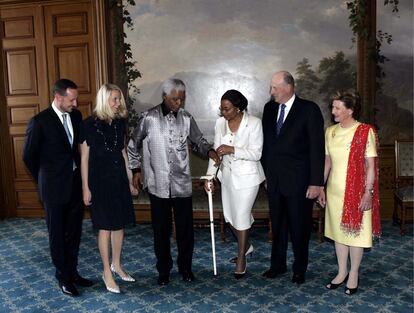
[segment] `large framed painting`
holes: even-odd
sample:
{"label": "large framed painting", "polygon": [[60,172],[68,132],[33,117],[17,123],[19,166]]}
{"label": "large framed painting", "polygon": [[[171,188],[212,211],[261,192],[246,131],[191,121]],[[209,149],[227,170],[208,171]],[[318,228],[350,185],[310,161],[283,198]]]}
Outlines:
{"label": "large framed painting", "polygon": [[[295,78],[298,95],[317,102],[324,114],[326,127],[331,124],[329,98],[339,89],[354,88],[356,83],[356,48],[352,43],[352,34],[349,25],[346,1],[331,0],[321,1],[313,0],[303,1],[261,0],[257,1],[245,0],[136,0],[136,5],[128,8],[135,28],[126,30],[127,37],[142,77],[135,82],[140,91],[135,106],[139,113],[161,102],[161,82],[170,77],[181,78],[187,85],[187,97],[185,107],[195,118],[200,128],[209,140],[213,139],[214,123],[217,118],[221,95],[228,89],[237,89],[245,95],[249,102],[248,110],[251,114],[261,117],[263,106],[269,99],[269,82],[273,72],[287,69]],[[394,16],[379,5],[378,19],[386,23],[382,26],[394,34],[394,41],[386,52],[405,56],[392,59],[393,65],[385,68],[390,80],[386,80],[382,100],[378,104],[381,114],[378,120],[384,143],[390,142],[396,134],[393,124],[402,121],[405,128],[412,127],[412,30],[411,25],[412,7],[401,0],[399,16]],[[398,115],[389,122],[388,115],[396,111]],[[408,130],[398,131],[404,135]],[[398,18],[398,27],[394,24]],[[403,81],[394,78],[399,76]]]}

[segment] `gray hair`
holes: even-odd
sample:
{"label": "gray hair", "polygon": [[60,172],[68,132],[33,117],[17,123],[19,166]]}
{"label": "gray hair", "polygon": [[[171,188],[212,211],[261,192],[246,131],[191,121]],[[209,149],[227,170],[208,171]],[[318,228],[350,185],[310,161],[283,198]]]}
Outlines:
{"label": "gray hair", "polygon": [[185,91],[186,88],[184,82],[181,80],[177,78],[170,78],[166,80],[165,80],[162,85],[161,87],[162,91],[162,96],[166,96],[170,94],[173,91],[171,90],[181,91]]}
{"label": "gray hair", "polygon": [[291,85],[293,88],[295,85],[294,79],[290,72],[285,71],[282,71],[283,75],[283,79],[284,81],[287,85]]}

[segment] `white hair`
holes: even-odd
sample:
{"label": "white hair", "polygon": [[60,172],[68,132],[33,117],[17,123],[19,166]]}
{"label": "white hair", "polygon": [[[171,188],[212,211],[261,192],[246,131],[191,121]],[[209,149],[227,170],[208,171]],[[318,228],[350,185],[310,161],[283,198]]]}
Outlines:
{"label": "white hair", "polygon": [[163,82],[161,89],[162,89],[162,96],[166,96],[170,94],[173,91],[171,90],[181,91],[185,91],[186,88],[184,82],[181,80],[177,78],[169,78]]}

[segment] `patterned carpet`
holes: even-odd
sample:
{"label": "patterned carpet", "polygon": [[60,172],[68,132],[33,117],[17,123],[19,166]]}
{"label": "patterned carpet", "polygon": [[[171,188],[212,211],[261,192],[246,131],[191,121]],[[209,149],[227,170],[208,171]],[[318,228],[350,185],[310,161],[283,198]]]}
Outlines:
{"label": "patterned carpet", "polygon": [[[333,276],[336,270],[333,244],[328,242],[319,243],[314,236],[311,241],[310,256],[311,261],[305,284],[298,287],[290,282],[291,272],[273,280],[265,280],[260,274],[269,266],[270,245],[267,241],[267,234],[265,228],[253,228],[252,241],[255,247],[254,256],[248,260],[248,273],[244,279],[237,281],[232,276],[233,266],[226,260],[235,254],[236,244],[231,240],[223,244],[216,235],[217,244],[218,278],[212,275],[209,228],[196,228],[196,243],[193,269],[197,278],[192,284],[181,281],[174,264],[170,285],[160,288],[156,283],[157,276],[152,244],[152,228],[148,225],[139,225],[127,230],[124,249],[124,267],[138,279],[136,283],[120,283],[123,293],[119,295],[107,293],[100,278],[101,266],[95,236],[89,220],[85,220],[80,255],[80,274],[97,281],[94,287],[81,289],[81,297],[73,298],[63,295],[58,288],[50,261],[46,228],[43,219],[11,219],[0,222],[0,312],[277,312],[413,312],[413,238],[411,225],[407,236],[401,237],[398,228],[390,223],[383,224],[383,239],[370,251],[365,253],[362,264],[360,288],[357,294],[351,297],[344,294],[342,287],[333,291],[326,290],[324,286]],[[293,256],[289,247],[289,260]],[[174,259],[176,250],[174,245]]]}

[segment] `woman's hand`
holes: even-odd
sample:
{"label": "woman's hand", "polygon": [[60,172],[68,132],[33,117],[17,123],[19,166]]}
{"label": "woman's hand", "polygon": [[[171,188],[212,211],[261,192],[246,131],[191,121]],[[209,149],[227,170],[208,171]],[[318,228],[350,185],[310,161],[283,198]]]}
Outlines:
{"label": "woman's hand", "polygon": [[204,188],[206,192],[207,192],[211,191],[213,195],[215,187],[213,181],[211,180],[205,180],[204,184]]}
{"label": "woman's hand", "polygon": [[231,146],[223,144],[224,145],[220,145],[216,150],[217,152],[220,157],[224,155],[230,154],[234,154],[234,146]]}
{"label": "woman's hand", "polygon": [[372,207],[372,196],[370,192],[369,191],[365,191],[364,195],[362,197],[361,201],[359,205],[359,209],[362,211],[367,211],[371,209]]}
{"label": "woman's hand", "polygon": [[85,206],[90,206],[92,204],[91,200],[92,196],[89,188],[87,188],[83,190],[83,201]]}
{"label": "woman's hand", "polygon": [[326,196],[323,188],[322,188],[318,197],[317,198],[317,203],[318,203],[323,207],[325,207],[326,203]]}

